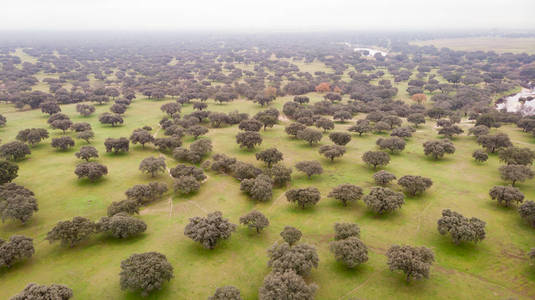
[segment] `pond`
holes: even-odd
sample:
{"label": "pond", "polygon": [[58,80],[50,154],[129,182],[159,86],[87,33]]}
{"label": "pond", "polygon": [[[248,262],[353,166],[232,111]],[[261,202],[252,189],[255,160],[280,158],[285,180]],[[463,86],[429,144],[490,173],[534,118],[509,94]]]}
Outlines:
{"label": "pond", "polygon": [[348,47],[352,47],[354,52],[360,52],[366,56],[373,57],[376,53],[380,53],[383,56],[385,56],[389,53],[384,50],[383,50],[376,48],[365,47],[361,47],[354,45],[351,44],[347,42],[342,43]]}
{"label": "pond", "polygon": [[508,112],[519,112],[525,116],[535,115],[535,87],[530,88],[523,88],[519,93],[505,97],[504,99],[500,99],[496,105],[496,109],[501,110],[503,109]]}

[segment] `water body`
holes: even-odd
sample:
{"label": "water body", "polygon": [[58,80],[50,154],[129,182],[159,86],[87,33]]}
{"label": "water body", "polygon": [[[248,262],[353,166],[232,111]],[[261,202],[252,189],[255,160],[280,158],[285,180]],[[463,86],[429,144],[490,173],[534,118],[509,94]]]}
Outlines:
{"label": "water body", "polygon": [[385,56],[389,53],[380,49],[364,47],[354,47],[356,46],[349,44],[351,43],[344,42],[343,44],[349,47],[353,47],[353,51],[358,52],[365,53],[367,52],[366,56],[373,57],[376,53],[380,53],[383,56]]}
{"label": "water body", "polygon": [[[499,110],[505,109],[508,112],[519,112],[525,116],[535,115],[535,86],[530,89],[526,88],[522,88],[521,92],[507,97],[502,101],[495,106]],[[533,100],[525,101],[520,101],[521,98],[527,98],[529,97],[533,97]]]}

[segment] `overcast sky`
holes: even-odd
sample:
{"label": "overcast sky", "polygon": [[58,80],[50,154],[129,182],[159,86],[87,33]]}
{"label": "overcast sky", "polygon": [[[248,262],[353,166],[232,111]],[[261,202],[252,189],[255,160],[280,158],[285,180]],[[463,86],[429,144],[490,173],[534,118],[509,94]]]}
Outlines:
{"label": "overcast sky", "polygon": [[41,30],[231,30],[291,30],[296,31],[345,29],[349,30],[394,29],[491,29],[495,28],[512,29],[535,29],[535,0],[326,0],[120,0],[3,0],[0,6],[0,30],[36,29]]}

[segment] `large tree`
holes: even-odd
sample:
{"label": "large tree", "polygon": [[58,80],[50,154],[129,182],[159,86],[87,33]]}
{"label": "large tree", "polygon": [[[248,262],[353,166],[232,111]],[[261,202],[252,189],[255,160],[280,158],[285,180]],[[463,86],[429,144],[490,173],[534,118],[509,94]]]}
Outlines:
{"label": "large tree", "polygon": [[441,158],[446,154],[452,154],[456,151],[455,147],[451,141],[447,139],[443,139],[445,140],[439,140],[427,141],[423,143],[424,150],[424,154],[427,156],[431,156],[435,159],[437,159]]}
{"label": "large tree", "polygon": [[498,133],[494,135],[482,135],[478,136],[477,141],[478,144],[485,148],[488,152],[493,153],[502,148],[511,147],[512,145],[508,135],[503,133]]}
{"label": "large tree", "polygon": [[510,186],[495,186],[489,190],[489,194],[493,200],[497,200],[498,204],[508,207],[514,204],[519,204],[523,202],[524,198],[524,194],[517,188]]}
{"label": "large tree", "polygon": [[272,272],[266,276],[262,285],[259,290],[259,300],[265,300],[298,299],[314,299],[314,294],[318,287],[314,284],[307,284],[304,279],[291,269],[283,272]]}
{"label": "large tree", "polygon": [[416,279],[427,278],[429,277],[429,270],[434,260],[434,255],[432,251],[425,247],[414,247],[406,245],[404,246],[394,245],[389,248],[386,254],[388,260],[387,263],[391,271],[399,270],[405,273],[407,283],[412,278]]}
{"label": "large tree", "polygon": [[344,146],[334,145],[325,145],[321,146],[318,152],[322,155],[331,160],[331,162],[335,159],[333,158],[341,157],[345,154],[345,150],[346,151]]}
{"label": "large tree", "polygon": [[166,165],[164,157],[148,157],[144,159],[143,159],[140,164],[138,169],[144,173],[147,173],[151,175],[151,177],[155,177],[157,173],[165,173],[166,171]]}
{"label": "large tree", "polygon": [[246,132],[241,132],[236,135],[236,141],[240,146],[240,148],[244,147],[250,150],[254,148],[262,143],[262,139],[261,135],[257,132],[249,131],[244,131]]}
{"label": "large tree", "polygon": [[519,214],[530,226],[535,227],[535,202],[533,201],[526,201],[518,207],[518,210]]}
{"label": "large tree", "polygon": [[330,243],[330,250],[334,255],[337,261],[339,261],[349,268],[353,268],[367,261],[368,259],[368,250],[366,246],[359,238],[355,237],[348,237],[348,238],[335,241]]}
{"label": "large tree", "polygon": [[142,148],[144,148],[144,145],[148,143],[153,143],[155,138],[154,137],[149,131],[142,129],[135,129],[131,135],[130,138],[130,142],[131,140],[132,144],[136,144],[138,143],[142,145]]}
{"label": "large tree", "polygon": [[321,195],[318,189],[314,187],[308,187],[306,188],[301,188],[288,190],[285,194],[286,197],[289,202],[293,202],[297,203],[299,207],[303,208],[315,205],[321,200]]}
{"label": "large tree", "polygon": [[383,166],[387,165],[390,161],[390,157],[386,152],[380,151],[368,151],[363,154],[362,159],[366,164],[371,165],[375,169],[379,166]]}
{"label": "large tree", "polygon": [[438,221],[438,230],[440,234],[445,235],[449,234],[456,245],[463,241],[472,241],[477,243],[485,238],[485,222],[477,218],[473,217],[469,219],[460,214],[449,209],[442,210],[442,217]]}
{"label": "large tree", "polygon": [[319,174],[323,173],[323,169],[321,165],[318,161],[300,161],[302,162],[298,162],[295,166],[297,170],[306,174],[309,179],[312,175]]}
{"label": "large tree", "polygon": [[351,202],[355,202],[361,198],[363,194],[363,191],[361,187],[351,184],[341,184],[336,187],[332,189],[328,196],[337,200],[341,201],[344,206]]}
{"label": "large tree", "polygon": [[317,143],[322,139],[322,132],[318,130],[311,128],[305,128],[304,130],[298,131],[296,137],[299,139],[307,141],[310,145]]}
{"label": "large tree", "polygon": [[102,217],[96,225],[97,231],[102,232],[106,232],[112,236],[116,238],[126,238],[137,235],[142,233],[146,230],[147,226],[142,220],[133,217],[126,213],[122,212],[123,213],[118,213],[108,217]]}
{"label": "large tree", "polygon": [[406,175],[398,179],[398,184],[402,186],[405,190],[407,194],[411,196],[415,196],[422,193],[426,190],[431,187],[433,183],[431,179],[425,177],[419,176],[410,175]]}
{"label": "large tree", "polygon": [[499,150],[499,158],[501,162],[505,162],[508,165],[531,165],[535,157],[535,152],[528,148],[508,147],[507,148],[503,148]]}
{"label": "large tree", "polygon": [[52,284],[48,286],[44,285],[39,285],[35,283],[30,283],[25,287],[23,291],[11,298],[10,300],[27,300],[31,299],[40,300],[70,300],[73,296],[73,290],[63,285]]}
{"label": "large tree", "polygon": [[167,260],[166,256],[157,252],[145,252],[147,253],[134,254],[121,262],[120,285],[122,290],[126,290],[141,291],[141,296],[148,296],[152,291],[161,289],[162,285],[173,278],[173,267]]}
{"label": "large tree", "polygon": [[267,265],[273,268],[273,271],[283,272],[291,269],[301,276],[306,275],[310,272],[312,268],[317,268],[319,260],[315,247],[305,244],[299,244],[292,246],[285,242],[280,243],[275,243],[268,251],[269,260]]}
{"label": "large tree", "polygon": [[9,268],[14,264],[22,260],[32,257],[35,252],[33,244],[33,239],[20,235],[12,235],[8,241],[0,240],[0,268],[5,266]]}
{"label": "large tree", "polygon": [[75,169],[74,173],[77,175],[79,179],[85,177],[92,181],[95,181],[108,173],[108,171],[107,167],[101,164],[94,162],[84,162],[86,163],[79,164]]}
{"label": "large tree", "polygon": [[4,157],[3,158],[8,160],[17,161],[23,159],[26,155],[30,155],[31,151],[28,145],[23,143],[19,141],[14,141],[1,145],[0,148],[0,157]]}
{"label": "large tree", "polygon": [[26,142],[30,145],[32,146],[36,144],[49,137],[49,134],[47,130],[43,128],[30,128],[28,129],[20,130],[16,137],[17,140],[22,142]]}
{"label": "large tree", "polygon": [[254,178],[246,178],[241,181],[240,186],[240,190],[248,194],[252,199],[263,202],[268,201],[272,198],[272,192],[273,184],[271,178],[266,175],[262,174]]}
{"label": "large tree", "polygon": [[400,208],[404,203],[404,198],[403,194],[394,191],[388,188],[382,187],[373,187],[368,195],[365,195],[363,198],[364,203],[373,211],[378,214],[382,214],[394,211]]}
{"label": "large tree", "polygon": [[0,184],[2,184],[10,182],[16,178],[18,176],[18,172],[19,168],[15,163],[7,161],[0,161]]}
{"label": "large tree", "polygon": [[231,234],[236,229],[236,225],[229,222],[228,219],[223,218],[222,213],[218,211],[210,213],[205,217],[194,217],[189,219],[190,221],[186,226],[184,230],[185,235],[193,240],[202,244],[206,249],[214,249],[217,244],[220,240],[224,240],[230,238]]}
{"label": "large tree", "polygon": [[94,222],[86,218],[77,216],[71,220],[63,221],[58,222],[47,234],[46,239],[51,243],[56,241],[60,241],[62,245],[66,246],[73,247],[79,244],[83,241],[88,239],[94,232],[95,234],[97,228]]}
{"label": "large tree", "polygon": [[522,182],[526,180],[534,177],[534,173],[529,167],[522,165],[507,165],[499,167],[499,171],[503,180],[511,181],[513,187],[517,181]]}
{"label": "large tree", "polygon": [[257,153],[256,154],[256,159],[265,162],[268,166],[268,168],[271,168],[272,164],[275,164],[283,160],[283,155],[278,149],[274,148],[270,148]]}

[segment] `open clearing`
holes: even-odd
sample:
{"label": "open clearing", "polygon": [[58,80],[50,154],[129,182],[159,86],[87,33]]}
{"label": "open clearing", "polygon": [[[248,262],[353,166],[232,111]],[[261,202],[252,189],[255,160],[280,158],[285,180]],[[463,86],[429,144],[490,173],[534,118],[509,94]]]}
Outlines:
{"label": "open clearing", "polygon": [[410,43],[419,46],[432,45],[438,48],[446,47],[453,50],[466,51],[494,51],[498,53],[520,53],[524,52],[530,54],[535,54],[535,38],[516,38],[494,37],[469,37],[465,38],[456,38],[440,39],[416,41]]}

